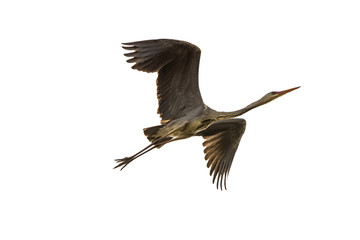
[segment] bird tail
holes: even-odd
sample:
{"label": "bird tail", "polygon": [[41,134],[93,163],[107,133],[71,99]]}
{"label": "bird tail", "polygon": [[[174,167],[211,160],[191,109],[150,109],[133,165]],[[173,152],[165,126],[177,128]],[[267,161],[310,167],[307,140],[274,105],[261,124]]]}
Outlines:
{"label": "bird tail", "polygon": [[167,137],[157,136],[158,131],[165,125],[159,125],[157,126],[150,127],[148,128],[144,128],[143,130],[145,135],[151,143],[152,142],[157,148],[161,148],[164,144],[162,144],[172,139],[171,137]]}
{"label": "bird tail", "polygon": [[152,141],[153,143],[153,141],[158,139],[160,137],[156,136],[155,136],[160,128],[164,126],[163,125],[159,125],[157,126],[150,127],[148,128],[144,128],[143,130],[145,135],[151,143]]}

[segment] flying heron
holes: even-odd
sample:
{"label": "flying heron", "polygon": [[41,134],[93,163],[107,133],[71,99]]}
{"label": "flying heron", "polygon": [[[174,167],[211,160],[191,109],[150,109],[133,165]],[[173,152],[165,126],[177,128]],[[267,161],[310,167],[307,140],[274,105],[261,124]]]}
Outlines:
{"label": "flying heron", "polygon": [[235,118],[257,107],[267,103],[300,87],[297,87],[282,91],[274,91],[268,93],[258,100],[239,110],[230,112],[218,112],[205,105],[201,96],[198,84],[198,72],[201,50],[193,44],[183,41],[167,39],[158,39],[124,43],[123,49],[132,51],[123,55],[131,58],[126,61],[134,64],[131,68],[146,72],[158,72],[157,84],[158,112],[161,118],[161,125],[150,127],[143,130],[151,144],[132,156],[114,160],[119,164],[114,167],[122,169],[135,159],[155,148],[160,148],[166,144],[174,141],[188,138],[194,136],[202,136],[205,140],[203,144],[205,156],[210,173],[213,177],[213,184],[216,180],[217,188],[226,188],[226,180],[236,151],[246,126],[246,120]]}

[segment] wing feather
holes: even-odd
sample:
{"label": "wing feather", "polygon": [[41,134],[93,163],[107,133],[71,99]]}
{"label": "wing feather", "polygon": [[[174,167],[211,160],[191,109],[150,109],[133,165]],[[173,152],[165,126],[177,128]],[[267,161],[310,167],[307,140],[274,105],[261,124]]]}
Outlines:
{"label": "wing feather", "polygon": [[243,119],[231,119],[220,121],[213,124],[203,131],[199,132],[197,135],[202,136],[205,140],[203,144],[204,148],[205,158],[208,162],[206,167],[210,168],[210,173],[213,177],[213,184],[216,180],[217,189],[219,186],[222,191],[223,185],[226,190],[226,182],[227,176],[230,170],[233,159],[238,147],[239,143],[244,132],[246,127],[246,121]]}
{"label": "wing feather", "polygon": [[168,39],[151,40],[123,43],[123,49],[133,51],[124,55],[131,58],[126,61],[130,63],[135,63],[131,68],[147,72],[158,72],[157,85],[157,95],[159,103],[158,112],[165,123],[166,122],[185,116],[188,112],[198,108],[200,110],[204,109],[204,104],[202,100],[198,84],[198,71],[201,52],[198,47],[187,42]]}

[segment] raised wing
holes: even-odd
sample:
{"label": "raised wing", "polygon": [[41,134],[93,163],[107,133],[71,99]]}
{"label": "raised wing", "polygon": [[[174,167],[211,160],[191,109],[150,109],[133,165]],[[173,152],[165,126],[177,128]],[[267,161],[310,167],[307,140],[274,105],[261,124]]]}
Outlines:
{"label": "raised wing", "polygon": [[202,109],[204,106],[199,89],[198,82],[198,71],[201,51],[198,47],[187,42],[167,39],[160,39],[156,40],[149,40],[136,42],[124,43],[123,49],[133,51],[124,55],[132,58],[126,61],[130,63],[135,63],[131,68],[147,72],[158,72],[157,85],[157,95],[159,104],[158,111],[163,123],[185,116],[187,113],[196,108]]}
{"label": "raised wing", "polygon": [[207,167],[211,167],[210,170],[210,175],[213,175],[213,184],[217,178],[217,188],[219,188],[219,182],[221,190],[223,183],[226,190],[226,179],[230,169],[234,156],[246,127],[246,121],[243,119],[230,119],[220,121],[213,124],[203,131],[197,133],[198,136],[202,136],[205,140],[203,144],[205,147],[204,151],[205,155],[205,160],[208,160]]}

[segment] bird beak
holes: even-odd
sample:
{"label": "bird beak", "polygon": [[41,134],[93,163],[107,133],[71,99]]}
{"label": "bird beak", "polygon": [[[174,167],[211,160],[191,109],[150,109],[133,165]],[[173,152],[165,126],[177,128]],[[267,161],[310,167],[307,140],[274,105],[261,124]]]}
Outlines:
{"label": "bird beak", "polygon": [[281,96],[292,91],[297,89],[301,87],[300,86],[298,87],[297,87],[286,90],[278,92],[275,92],[280,96]]}

